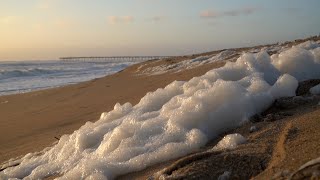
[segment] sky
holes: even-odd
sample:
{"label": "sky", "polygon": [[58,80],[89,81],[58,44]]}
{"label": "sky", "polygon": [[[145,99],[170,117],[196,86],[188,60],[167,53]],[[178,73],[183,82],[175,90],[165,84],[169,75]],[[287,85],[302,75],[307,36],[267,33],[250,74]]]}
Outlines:
{"label": "sky", "polygon": [[183,55],[234,47],[239,47],[280,42],[317,35],[320,33],[320,0],[314,0],[175,0],[0,0],[0,60],[40,60],[57,59],[64,56],[94,56],[143,55]]}

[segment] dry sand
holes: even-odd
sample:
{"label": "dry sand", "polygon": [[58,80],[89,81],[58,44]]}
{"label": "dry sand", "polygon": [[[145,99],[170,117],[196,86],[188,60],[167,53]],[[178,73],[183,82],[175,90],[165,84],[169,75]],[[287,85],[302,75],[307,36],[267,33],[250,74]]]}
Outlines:
{"label": "dry sand", "polygon": [[[164,87],[174,80],[188,80],[193,77],[202,75],[211,69],[223,66],[225,62],[218,62],[175,73],[171,73],[149,76],[137,74],[138,68],[143,64],[143,68],[163,64],[173,64],[191,57],[186,56],[173,59],[153,62],[146,62],[132,66],[116,74],[74,85],[16,95],[0,96],[0,102],[8,102],[0,104],[0,164],[5,161],[32,152],[40,151],[55,142],[61,135],[71,133],[87,121],[94,121],[98,120],[102,112],[110,111],[117,102],[123,103],[128,102],[135,104],[148,92]],[[271,122],[264,122],[263,117],[259,117],[257,121],[249,123],[231,132],[239,132],[249,139],[248,143],[240,146],[237,150],[215,153],[207,152],[219,139],[214,140],[199,152],[182,158],[150,167],[145,170],[120,177],[119,179],[144,179],[154,175],[158,171],[166,167],[166,171],[161,174],[169,179],[175,177],[191,179],[203,178],[208,179],[221,175],[225,171],[231,171],[233,178],[246,178],[255,177],[259,179],[269,179],[277,173],[282,172],[277,178],[282,174],[287,175],[287,171],[292,172],[304,163],[312,159],[320,156],[320,108],[315,100],[311,102],[287,109],[271,108],[267,113],[273,114],[283,112],[291,114]],[[250,134],[249,129],[254,124],[258,130]],[[242,51],[247,49],[243,48],[236,51]]]}

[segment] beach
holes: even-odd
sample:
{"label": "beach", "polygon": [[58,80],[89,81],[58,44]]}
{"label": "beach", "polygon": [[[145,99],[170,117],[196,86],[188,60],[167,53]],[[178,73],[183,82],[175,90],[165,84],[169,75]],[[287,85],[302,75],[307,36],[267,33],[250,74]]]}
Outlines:
{"label": "beach", "polygon": [[[188,81],[194,77],[203,75],[210,70],[224,66],[228,60],[233,62],[240,56],[243,51],[262,48],[258,46],[253,48],[245,48],[233,49],[225,55],[224,59],[196,65],[191,68],[185,68],[193,65],[180,63],[190,59],[218,54],[225,51],[216,51],[202,54],[178,57],[169,59],[148,61],[133,65],[117,73],[89,81],[67,86],[12,95],[0,96],[0,112],[1,116],[0,125],[0,164],[5,162],[12,158],[20,157],[32,152],[38,152],[53,145],[65,134],[70,134],[78,129],[88,121],[95,122],[100,118],[101,113],[111,111],[117,103],[123,104],[129,102],[133,105],[137,104],[146,93],[155,91],[159,88],[163,88],[173,81]],[[217,177],[230,169],[233,178],[241,178],[241,172],[247,178],[254,177],[261,179],[269,178],[283,172],[283,178],[287,176],[285,172],[294,172],[303,164],[320,156],[319,126],[320,114],[319,97],[314,97],[314,99],[295,107],[280,109],[276,107],[263,115],[262,120],[269,114],[276,114],[286,113],[291,115],[268,121],[259,120],[255,122],[251,121],[240,127],[221,134],[198,151],[184,157],[172,160],[167,163],[156,164],[144,170],[121,176],[120,179],[130,179],[135,178],[144,179],[165,168],[168,169],[161,174],[170,179],[188,178],[192,179]],[[236,150],[218,153],[208,152],[225,134],[240,133],[248,139],[248,143],[239,146]],[[171,67],[158,74],[152,67]],[[301,41],[291,42],[288,46],[301,43]],[[257,127],[253,133],[248,130],[253,126]],[[275,177],[282,179],[282,174]],[[184,68],[176,69],[179,65]],[[272,47],[271,44],[264,47]]]}
{"label": "beach", "polygon": [[[1,121],[0,132],[2,133],[0,139],[0,162],[1,162],[32,152],[37,152],[53,144],[58,138],[64,134],[70,134],[88,121],[94,122],[99,119],[101,113],[112,110],[115,104],[128,102],[135,104],[147,93],[163,87],[175,80],[188,80],[193,77],[201,75],[213,68],[222,66],[225,63],[219,63],[201,67],[191,70],[174,74],[169,74],[151,76],[139,75],[135,72],[141,64],[134,65],[121,72],[101,78],[86,82],[58,88],[36,91],[28,93],[4,96],[0,96],[0,107]],[[170,63],[169,61],[164,63]]]}

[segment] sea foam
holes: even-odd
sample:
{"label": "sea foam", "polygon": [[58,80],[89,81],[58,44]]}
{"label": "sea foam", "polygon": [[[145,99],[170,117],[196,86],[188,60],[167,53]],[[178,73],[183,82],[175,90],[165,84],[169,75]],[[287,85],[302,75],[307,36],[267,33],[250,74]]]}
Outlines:
{"label": "sea foam", "polygon": [[[229,62],[223,67],[211,70],[201,77],[195,77],[186,82],[175,81],[164,88],[146,94],[137,105],[133,106],[129,103],[115,105],[114,110],[102,114],[100,119],[94,123],[88,122],[73,134],[62,136],[58,143],[40,156],[27,156],[23,158],[21,164],[16,167],[9,168],[0,173],[0,179],[17,178],[35,179],[47,177],[51,175],[60,174],[60,179],[112,179],[122,174],[141,170],[151,165],[186,155],[195,151],[202,147],[210,140],[217,137],[221,133],[238,126],[247,121],[250,117],[267,109],[273,102],[277,98],[295,95],[295,91],[298,85],[298,81],[310,78],[320,78],[319,62],[314,54],[315,49],[308,45],[307,48],[299,47],[293,47],[271,57],[264,51],[255,54],[245,53],[235,62]],[[229,147],[228,143],[223,145]]]}
{"label": "sea foam", "polygon": [[235,149],[238,145],[243,144],[247,142],[246,138],[241,135],[236,133],[237,134],[232,134],[226,135],[223,139],[218,142],[216,146],[213,147],[213,150],[224,150]]}

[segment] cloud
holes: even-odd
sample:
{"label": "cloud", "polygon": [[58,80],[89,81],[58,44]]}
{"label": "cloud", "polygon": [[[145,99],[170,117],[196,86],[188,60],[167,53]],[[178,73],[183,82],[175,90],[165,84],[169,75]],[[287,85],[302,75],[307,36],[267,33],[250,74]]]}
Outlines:
{"label": "cloud", "polygon": [[215,18],[220,16],[220,14],[211,10],[205,10],[200,13],[200,17],[205,18]]}
{"label": "cloud", "polygon": [[134,21],[134,17],[132,16],[108,16],[107,19],[109,24],[113,24],[112,25],[120,23],[129,23]]}
{"label": "cloud", "polygon": [[145,19],[146,22],[157,23],[159,23],[167,20],[169,18],[166,16],[151,16],[153,17],[149,17]]}
{"label": "cloud", "polygon": [[15,22],[16,22],[18,17],[16,16],[0,16],[0,23],[7,24],[11,24]]}
{"label": "cloud", "polygon": [[155,16],[151,18],[150,17],[150,21],[155,22],[159,22],[164,20],[167,18],[164,16]]}
{"label": "cloud", "polygon": [[247,15],[251,14],[257,11],[258,9],[259,8],[249,7],[244,7],[246,8],[237,9],[226,11],[219,12],[210,10],[205,10],[200,13],[200,17],[203,18],[218,18],[225,17]]}

